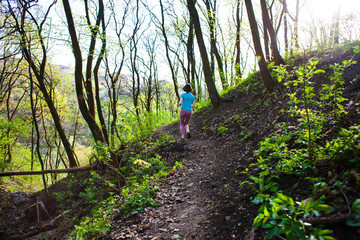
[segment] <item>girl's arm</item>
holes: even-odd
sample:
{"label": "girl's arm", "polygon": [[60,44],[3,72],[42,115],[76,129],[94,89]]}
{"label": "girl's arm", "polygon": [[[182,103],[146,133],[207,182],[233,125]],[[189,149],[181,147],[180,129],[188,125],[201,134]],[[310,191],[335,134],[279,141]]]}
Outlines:
{"label": "girl's arm", "polygon": [[192,104],[192,107],[195,108],[195,99]]}
{"label": "girl's arm", "polygon": [[184,98],[180,98],[180,100],[178,104],[179,107],[182,105],[183,99]]}

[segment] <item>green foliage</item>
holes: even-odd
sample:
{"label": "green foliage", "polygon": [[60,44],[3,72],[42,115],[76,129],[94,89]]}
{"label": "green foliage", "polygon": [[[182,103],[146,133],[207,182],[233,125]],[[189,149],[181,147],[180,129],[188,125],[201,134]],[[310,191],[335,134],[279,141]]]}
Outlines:
{"label": "green foliage", "polygon": [[8,157],[14,153],[8,151],[13,148],[17,145],[22,146],[19,144],[17,144],[19,138],[25,138],[31,133],[31,129],[29,129],[29,125],[26,121],[21,118],[17,117],[11,121],[1,117],[0,118],[0,169],[3,170],[7,168],[12,161],[16,162],[19,159],[12,159]]}
{"label": "green foliage", "polygon": [[156,181],[161,178],[167,176],[166,170],[169,169],[163,161],[161,157],[151,151],[152,147],[158,146],[161,142],[157,142],[154,146],[150,142],[146,142],[142,147],[144,150],[128,159],[128,166],[122,169],[124,174],[130,175],[127,179],[126,186],[122,190],[122,194],[124,198],[121,208],[125,215],[129,213],[133,214],[138,212],[146,207],[155,207],[156,203],[154,200],[155,194],[158,188],[156,184]]}
{"label": "green foliage", "polygon": [[354,219],[348,221],[347,224],[349,226],[356,227],[358,228],[358,232],[360,235],[360,200],[359,198],[355,200],[352,205],[352,209],[355,211],[356,215],[354,218]]}
{"label": "green foliage", "polygon": [[[320,160],[326,158],[331,151],[335,156],[340,150],[335,150],[343,147],[343,143],[339,146],[334,143],[341,143],[341,139],[336,139],[331,142],[336,145],[324,144],[321,140],[324,136],[324,125],[327,123],[337,124],[346,113],[342,104],[346,99],[342,97],[343,88],[339,86],[343,84],[342,74],[343,70],[353,62],[344,61],[342,65],[335,65],[331,67],[335,72],[329,78],[332,84],[324,84],[320,92],[320,104],[317,99],[311,79],[316,75],[325,72],[322,70],[316,70],[317,62],[310,62],[306,68],[301,67],[295,70],[296,76],[296,80],[287,81],[290,75],[287,71],[285,66],[281,66],[276,69],[278,82],[283,82],[288,91],[289,103],[289,108],[281,111],[295,118],[299,124],[296,126],[290,126],[286,123],[276,126],[281,129],[281,133],[264,139],[260,144],[260,148],[255,152],[255,156],[264,158],[269,165],[276,168],[285,173],[290,174],[295,173],[299,174],[306,173],[308,170],[313,171],[316,163]],[[354,149],[356,145],[357,136],[355,138],[350,148]],[[348,130],[343,129],[341,135],[349,135]],[[329,107],[333,108],[329,111]],[[297,89],[295,92],[293,88]]]}
{"label": "green foliage", "polygon": [[260,166],[260,167],[262,171],[259,172],[257,176],[251,175],[249,173],[249,169],[246,169],[244,173],[249,175],[249,179],[252,181],[243,181],[239,186],[240,189],[245,184],[249,186],[250,186],[253,191],[257,194],[253,199],[252,197],[252,202],[255,204],[260,204],[267,200],[269,197],[269,193],[274,193],[278,191],[278,184],[272,180],[275,178],[277,179],[279,177],[276,175],[270,175],[270,171],[265,168],[269,167],[265,164]]}
{"label": "green foliage", "polygon": [[238,88],[236,87],[238,86],[231,86],[233,87],[229,87],[223,91],[219,94],[221,96],[219,97],[224,97],[229,95],[230,92]]}
{"label": "green foliage", "polygon": [[324,84],[320,92],[321,94],[322,105],[320,106],[323,108],[330,108],[335,120],[339,121],[343,114],[347,114],[342,104],[344,101],[349,100],[341,96],[344,90],[343,86],[344,82],[342,75],[344,69],[356,62],[349,61],[343,61],[342,65],[335,63],[334,65],[330,65],[330,67],[334,72],[330,77],[331,84]]}
{"label": "green foliage", "polygon": [[110,159],[109,147],[100,142],[96,142],[98,143],[92,148],[96,151],[95,152],[97,160],[101,161],[102,162],[107,163]]}
{"label": "green foliage", "polygon": [[[249,176],[249,180],[242,183],[250,186],[257,195],[251,201],[256,204],[262,204],[258,215],[254,221],[254,226],[268,229],[268,239],[276,236],[285,235],[287,239],[334,239],[329,235],[332,231],[315,228],[301,220],[312,214],[319,216],[320,211],[328,211],[332,209],[327,205],[321,204],[320,200],[296,203],[290,198],[279,192],[277,181],[273,181],[281,174],[295,174],[301,176],[308,176],[316,171],[316,164],[320,161],[325,161],[332,165],[338,162],[351,168],[359,167],[360,126],[355,124],[342,127],[343,118],[347,113],[343,105],[346,100],[342,95],[344,90],[343,86],[344,82],[342,75],[345,69],[355,62],[345,61],[341,64],[336,64],[329,66],[333,73],[329,76],[330,84],[324,84],[317,95],[314,88],[314,80],[316,75],[325,73],[316,69],[317,61],[312,61],[305,67],[300,67],[291,73],[287,71],[287,66],[281,66],[274,69],[277,80],[283,84],[287,91],[289,107],[280,111],[283,114],[291,117],[293,121],[284,122],[275,126],[277,130],[275,134],[266,138],[259,143],[259,149],[254,151],[255,163],[251,164],[258,172],[252,175],[246,172]],[[319,190],[330,187],[322,178],[314,177],[306,179],[313,181],[313,194]],[[344,173],[343,178],[332,183],[331,188],[336,189],[343,184],[350,177],[360,178],[356,173]],[[348,224],[357,226],[358,217]],[[356,211],[357,206],[355,202],[352,208]],[[330,134],[329,128],[336,131]],[[269,197],[275,193],[277,197]]]}
{"label": "green foliage", "polygon": [[100,199],[105,195],[105,190],[103,186],[98,184],[101,180],[101,178],[96,172],[92,171],[91,170],[91,175],[89,179],[88,180],[87,187],[86,187],[84,192],[79,193],[79,195],[77,196],[85,198],[90,206],[95,206]]}
{"label": "green foliage", "polygon": [[353,125],[347,129],[341,128],[339,132],[339,136],[326,143],[324,151],[327,156],[329,156],[329,160],[333,163],[337,160],[342,161],[345,159],[347,160],[348,164],[354,167],[360,167],[360,159],[359,155],[360,151],[360,125]]}
{"label": "green foliage", "polygon": [[209,112],[211,111],[212,107],[210,99],[206,99],[196,103],[195,107],[194,112],[203,111],[204,113]]}
{"label": "green foliage", "polygon": [[118,122],[117,127],[121,135],[120,143],[119,144],[127,142],[133,142],[147,138],[152,134],[156,132],[157,127],[177,120],[178,116],[174,116],[171,112],[167,111],[159,111],[155,112],[147,112],[143,113],[139,116],[135,116],[128,112],[123,113],[121,118]]}
{"label": "green foliage", "polygon": [[[156,192],[158,188],[156,184],[157,180],[168,175],[166,171],[168,168],[159,155],[155,154],[152,150],[168,141],[168,137],[160,138],[155,141],[150,141],[138,142],[138,153],[133,153],[133,156],[128,157],[126,166],[122,170],[122,174],[127,175],[126,184],[121,190],[121,197],[108,192],[105,190],[115,186],[112,182],[101,178],[96,172],[91,172],[91,176],[86,183],[82,183],[84,190],[77,195],[85,200],[91,208],[91,215],[82,218],[80,222],[75,227],[69,239],[92,239],[104,235],[110,227],[110,223],[113,215],[121,210],[122,214],[134,214],[147,207],[156,207],[157,205],[154,199]],[[60,203],[70,197],[71,191],[61,194],[57,194],[57,199]],[[104,148],[97,144],[96,149],[100,157]],[[63,205],[63,212],[67,211],[68,206]],[[110,195],[106,199],[105,195]]]}
{"label": "green foliage", "polygon": [[86,216],[80,223],[80,224],[75,226],[75,230],[73,230],[68,239],[71,240],[89,239],[93,239],[100,236],[104,236],[110,227],[111,217],[115,212],[115,208],[117,204],[118,200],[118,196],[111,196],[97,204],[97,206],[92,209],[92,213],[91,217]]}
{"label": "green foliage", "polygon": [[277,193],[276,196],[271,198],[268,204],[262,206],[257,217],[254,220],[254,226],[257,228],[262,227],[268,229],[267,238],[271,239],[275,236],[285,235],[287,240],[308,239],[335,239],[328,235],[332,232],[329,230],[315,229],[309,224],[305,224],[303,220],[301,220],[312,214],[319,216],[320,211],[329,211],[333,208],[325,204],[321,204],[320,200],[304,202],[299,203],[298,207],[291,197],[286,196],[281,193]]}
{"label": "green foliage", "polygon": [[127,187],[122,189],[122,194],[124,198],[124,201],[121,207],[123,212],[126,214],[129,213],[133,214],[138,212],[146,207],[153,207],[158,206],[154,200],[155,194],[158,187],[153,185],[152,179],[148,176],[144,176],[140,183],[136,178],[132,178],[128,179]]}
{"label": "green foliage", "polygon": [[353,47],[353,52],[356,54],[360,53],[360,46],[357,46]]}
{"label": "green foliage", "polygon": [[230,129],[226,128],[228,127],[220,126],[217,130],[218,135],[222,136],[223,135]]}
{"label": "green foliage", "polygon": [[239,141],[239,143],[243,143],[244,142],[253,135],[253,132],[251,131],[246,133],[242,132],[240,133],[240,137],[241,135],[242,137]]}

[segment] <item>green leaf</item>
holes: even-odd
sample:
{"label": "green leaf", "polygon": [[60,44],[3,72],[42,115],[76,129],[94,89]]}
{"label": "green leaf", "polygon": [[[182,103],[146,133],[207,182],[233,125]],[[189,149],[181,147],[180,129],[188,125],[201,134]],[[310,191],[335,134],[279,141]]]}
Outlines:
{"label": "green leaf", "polygon": [[323,239],[328,240],[336,240],[336,239],[330,236],[323,236]]}
{"label": "green leaf", "polygon": [[333,209],[331,206],[324,204],[320,204],[317,206],[317,210],[324,211],[329,211]]}
{"label": "green leaf", "polygon": [[274,238],[272,237],[274,236],[279,236],[280,234],[279,232],[279,228],[277,227],[275,227],[269,231],[268,234],[268,239]]}
{"label": "green leaf", "polygon": [[352,209],[358,214],[360,214],[360,198],[359,198],[357,199],[356,199],[352,205]]}
{"label": "green leaf", "polygon": [[326,229],[322,230],[318,233],[320,235],[324,235],[332,233],[332,230]]}
{"label": "green leaf", "polygon": [[261,227],[266,228],[270,228],[274,227],[272,224],[268,223],[266,224],[265,224]]}
{"label": "green leaf", "polygon": [[319,69],[315,71],[314,74],[318,74],[325,73],[325,71],[321,69]]}
{"label": "green leaf", "polygon": [[265,206],[264,209],[264,216],[266,217],[270,217],[270,214],[267,208]]}

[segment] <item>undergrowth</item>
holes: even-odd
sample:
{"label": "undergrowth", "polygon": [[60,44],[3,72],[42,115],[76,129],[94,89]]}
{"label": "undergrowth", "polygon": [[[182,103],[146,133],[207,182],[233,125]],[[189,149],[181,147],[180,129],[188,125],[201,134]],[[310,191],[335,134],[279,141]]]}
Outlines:
{"label": "undergrowth", "polygon": [[[277,80],[284,85],[288,102],[288,108],[281,110],[280,114],[287,117],[288,121],[279,123],[275,127],[275,133],[259,143],[259,149],[254,152],[255,162],[249,166],[257,173],[250,172],[248,168],[244,173],[249,176],[249,180],[241,183],[239,187],[246,185],[252,188],[257,195],[251,199],[253,203],[260,205],[258,214],[253,223],[255,228],[264,228],[267,232],[267,238],[271,239],[276,236],[282,239],[333,239],[331,230],[316,227],[311,224],[311,218],[323,216],[330,216],[334,211],[331,205],[339,204],[338,200],[331,199],[324,190],[332,189],[334,195],[341,192],[344,196],[343,187],[348,186],[359,190],[360,182],[360,174],[355,169],[360,169],[360,124],[348,122],[346,115],[348,114],[344,106],[348,99],[343,97],[344,90],[343,86],[344,82],[342,75],[345,69],[356,62],[344,60],[342,64],[335,64],[330,66],[332,73],[329,78],[329,84],[322,84],[319,93],[315,89],[314,77],[326,72],[316,68],[318,61],[310,61],[304,68],[303,66],[289,72],[289,66],[281,66],[274,69]],[[307,200],[300,199],[296,200],[289,196],[295,188],[281,189],[280,185],[283,176],[295,176],[299,181],[308,181],[312,183],[308,192],[311,194]],[[359,203],[360,199],[352,199],[352,210],[356,215],[346,224],[356,227],[360,227]],[[334,172],[320,173],[318,167],[327,164],[332,170],[341,165],[342,172]],[[322,190],[325,194],[319,194]]]}
{"label": "undergrowth", "polygon": [[[69,183],[68,190],[55,194],[63,215],[68,218],[62,226],[64,228],[68,225],[75,225],[75,226],[68,239],[93,239],[99,237],[104,236],[111,226],[110,223],[114,217],[120,215],[135,214],[147,207],[154,207],[157,205],[154,199],[158,188],[157,181],[166,176],[169,168],[160,156],[155,153],[155,149],[170,141],[168,137],[159,137],[142,141],[132,145],[131,151],[123,155],[123,166],[114,176],[114,172],[101,173],[91,172],[90,176],[85,182],[74,180]],[[106,163],[107,153],[106,148],[99,146],[95,146],[98,156],[101,161]],[[78,204],[79,198],[81,199],[81,206],[88,206],[83,209],[77,209],[73,206]]]}

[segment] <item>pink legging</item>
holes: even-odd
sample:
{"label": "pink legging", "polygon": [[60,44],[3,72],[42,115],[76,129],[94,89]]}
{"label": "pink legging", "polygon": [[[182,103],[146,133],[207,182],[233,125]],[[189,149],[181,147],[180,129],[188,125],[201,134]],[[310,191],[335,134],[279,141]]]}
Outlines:
{"label": "pink legging", "polygon": [[192,112],[192,111],[181,110],[180,113],[180,132],[183,137],[185,133],[184,130],[187,131],[189,131],[189,127],[188,124],[191,118]]}

